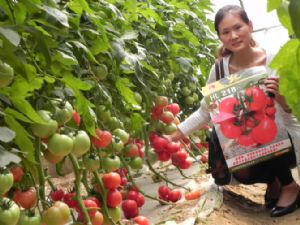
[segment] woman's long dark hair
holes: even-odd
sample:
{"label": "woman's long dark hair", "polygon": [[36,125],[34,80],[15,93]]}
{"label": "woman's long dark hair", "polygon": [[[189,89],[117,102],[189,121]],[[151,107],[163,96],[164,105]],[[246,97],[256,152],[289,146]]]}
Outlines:
{"label": "woman's long dark hair", "polygon": [[[227,5],[219,9],[215,16],[214,25],[215,31],[217,32],[218,36],[220,35],[219,30],[219,25],[224,18],[227,14],[232,13],[239,15],[243,22],[244,22],[247,24],[251,23],[250,22],[249,18],[245,10],[241,7],[237,5]],[[224,47],[225,46],[220,46],[222,47],[218,48],[217,55],[218,58],[224,57],[229,55],[233,53],[232,52]],[[256,42],[252,39],[250,44],[252,45],[250,46],[256,46]]]}

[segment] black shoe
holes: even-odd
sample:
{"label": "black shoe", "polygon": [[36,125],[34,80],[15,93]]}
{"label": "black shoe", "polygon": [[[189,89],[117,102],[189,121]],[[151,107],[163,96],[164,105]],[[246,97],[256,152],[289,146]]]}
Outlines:
{"label": "black shoe", "polygon": [[294,211],[300,206],[300,190],[299,190],[296,200],[290,205],[286,207],[275,206],[272,210],[271,213],[271,217],[280,217],[293,212]]}
{"label": "black shoe", "polygon": [[271,209],[275,207],[278,200],[278,198],[266,198],[265,196],[265,206],[267,209]]}

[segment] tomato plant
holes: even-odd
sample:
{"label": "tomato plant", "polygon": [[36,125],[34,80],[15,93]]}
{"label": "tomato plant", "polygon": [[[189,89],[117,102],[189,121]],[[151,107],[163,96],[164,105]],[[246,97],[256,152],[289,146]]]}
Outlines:
{"label": "tomato plant", "polygon": [[108,146],[111,142],[112,140],[112,136],[110,132],[108,131],[103,131],[98,128],[97,130],[96,128],[96,136],[91,137],[91,140],[94,145],[100,148],[104,148]]}
{"label": "tomato plant", "polygon": [[139,214],[139,209],[137,205],[136,201],[132,200],[124,200],[122,203],[122,208],[124,215],[127,219],[129,219],[133,218]]}
{"label": "tomato plant", "polygon": [[114,155],[112,156],[108,156],[104,158],[103,157],[102,165],[102,169],[103,169],[107,172],[112,172],[120,168],[121,162],[119,157]]}
{"label": "tomato plant", "polygon": [[106,202],[108,207],[114,208],[120,205],[122,200],[122,196],[120,192],[116,189],[112,190],[109,190],[107,194]]}
{"label": "tomato plant", "polygon": [[58,127],[58,123],[54,120],[51,117],[51,113],[48,111],[44,110],[40,110],[36,112],[38,113],[38,114],[42,119],[44,123],[43,124],[35,123],[31,125],[31,127],[32,131],[35,136],[44,138],[49,136],[55,133]]}
{"label": "tomato plant", "polygon": [[134,217],[133,220],[136,224],[141,225],[150,225],[150,224],[147,218],[143,216],[136,216],[138,217]]}
{"label": "tomato plant", "polygon": [[105,188],[113,190],[112,189],[118,188],[116,187],[120,186],[121,180],[121,178],[119,174],[115,172],[112,172],[104,174],[102,178],[104,186],[105,186]]}

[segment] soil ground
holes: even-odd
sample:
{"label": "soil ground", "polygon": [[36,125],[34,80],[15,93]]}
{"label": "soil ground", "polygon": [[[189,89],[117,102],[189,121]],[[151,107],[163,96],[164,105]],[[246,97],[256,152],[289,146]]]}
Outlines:
{"label": "soil ground", "polygon": [[262,184],[256,184],[254,185],[248,185],[228,186],[224,188],[224,200],[223,204],[220,208],[216,210],[204,221],[199,222],[198,224],[217,225],[272,225],[276,224],[281,225],[296,225],[300,224],[300,208],[291,214],[278,218],[271,218],[269,215],[269,210],[265,209],[263,204],[264,202],[264,195],[266,186]]}

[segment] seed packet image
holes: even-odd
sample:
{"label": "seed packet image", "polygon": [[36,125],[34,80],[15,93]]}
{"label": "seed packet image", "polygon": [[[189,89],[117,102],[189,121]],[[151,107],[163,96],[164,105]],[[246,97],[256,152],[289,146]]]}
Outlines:
{"label": "seed packet image", "polygon": [[234,74],[209,84],[202,88],[202,93],[209,109],[212,123],[215,127],[220,144],[227,164],[230,171],[235,171],[282,154],[289,151],[291,147],[291,143],[281,117],[280,113],[278,113],[278,106],[274,99],[265,92],[264,79],[269,76],[263,66],[251,68],[243,71],[238,74]]}

